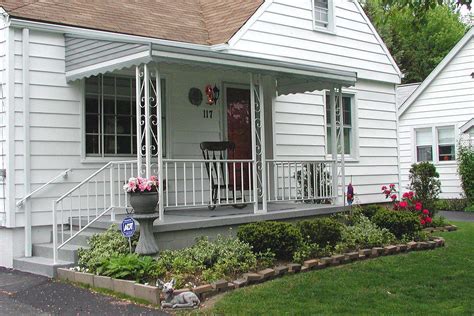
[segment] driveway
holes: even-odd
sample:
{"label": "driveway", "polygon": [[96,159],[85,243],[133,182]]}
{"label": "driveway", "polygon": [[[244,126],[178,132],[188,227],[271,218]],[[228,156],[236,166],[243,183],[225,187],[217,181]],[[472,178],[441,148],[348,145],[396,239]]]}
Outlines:
{"label": "driveway", "polygon": [[34,275],[0,267],[0,315],[103,315],[168,315],[159,310],[144,307],[111,297],[91,292],[92,291],[56,281],[46,277]]}
{"label": "driveway", "polygon": [[474,212],[464,212],[446,211],[441,211],[437,214],[444,217],[448,220],[451,221],[459,221],[474,222]]}

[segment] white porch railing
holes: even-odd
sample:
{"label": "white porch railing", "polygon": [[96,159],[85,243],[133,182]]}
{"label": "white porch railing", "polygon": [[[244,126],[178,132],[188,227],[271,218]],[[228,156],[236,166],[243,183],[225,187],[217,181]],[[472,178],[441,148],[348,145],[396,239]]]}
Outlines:
{"label": "white porch railing", "polygon": [[[129,177],[136,176],[136,161],[116,161],[108,163],[56,200],[53,201],[52,209],[53,223],[53,260],[57,263],[58,252],[62,247],[96,221],[111,210],[111,219],[114,220],[116,207],[128,207],[128,197],[123,190],[123,185]],[[73,232],[73,220],[77,220],[78,224],[78,231]],[[69,237],[64,237],[69,230]],[[84,219],[87,223],[83,226]]]}
{"label": "white porch railing", "polygon": [[333,181],[332,172],[335,161],[331,160],[319,161],[310,161],[266,160],[268,177],[267,175],[268,202],[289,201],[329,201],[337,197],[333,190]]}
{"label": "white porch railing", "polygon": [[252,172],[253,164],[252,160],[218,160],[190,159],[165,159],[163,162],[163,176],[166,181],[166,188],[164,192],[164,208],[206,206],[213,207],[223,205],[240,205],[254,202],[253,193],[254,187],[252,181]]}

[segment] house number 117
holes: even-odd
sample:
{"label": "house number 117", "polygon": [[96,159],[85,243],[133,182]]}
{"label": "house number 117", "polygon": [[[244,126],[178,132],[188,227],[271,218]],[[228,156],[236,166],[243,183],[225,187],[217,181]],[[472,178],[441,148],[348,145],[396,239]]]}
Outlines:
{"label": "house number 117", "polygon": [[203,117],[205,118],[212,119],[213,115],[213,110],[203,110]]}

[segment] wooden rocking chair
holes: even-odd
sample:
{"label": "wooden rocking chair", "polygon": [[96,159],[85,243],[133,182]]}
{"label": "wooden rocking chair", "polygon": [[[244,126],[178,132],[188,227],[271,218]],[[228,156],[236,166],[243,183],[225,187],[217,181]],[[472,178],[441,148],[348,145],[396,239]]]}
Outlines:
{"label": "wooden rocking chair", "polygon": [[[209,210],[214,210],[216,208],[219,194],[218,193],[219,190],[228,190],[226,197],[220,196],[220,201],[232,200],[233,201],[238,200],[239,204],[232,204],[233,208],[242,209],[248,204],[244,203],[243,186],[236,184],[235,191],[233,184],[229,183],[229,176],[231,173],[228,164],[224,163],[219,163],[218,160],[233,159],[235,151],[235,143],[228,141],[224,141],[220,142],[202,142],[200,146],[205,163],[208,177],[211,184],[211,200],[208,206]],[[238,191],[240,191],[240,198],[234,197],[234,194]],[[237,171],[232,177],[236,177]],[[230,193],[232,196],[228,197]],[[226,173],[226,168],[228,168]]]}

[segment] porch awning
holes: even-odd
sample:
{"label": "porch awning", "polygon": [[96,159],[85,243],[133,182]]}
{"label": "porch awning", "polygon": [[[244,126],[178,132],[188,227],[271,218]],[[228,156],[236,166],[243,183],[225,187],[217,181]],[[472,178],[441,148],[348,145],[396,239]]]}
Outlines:
{"label": "porch awning", "polygon": [[357,73],[324,68],[295,63],[234,54],[206,49],[186,48],[157,44],[138,44],[66,37],[66,75],[68,81],[73,81],[78,79],[154,61],[160,63],[184,64],[202,66],[227,70],[234,70],[246,71],[274,77],[278,83],[278,94],[298,93],[317,90],[329,89],[335,86],[349,87],[354,85],[357,79]]}

